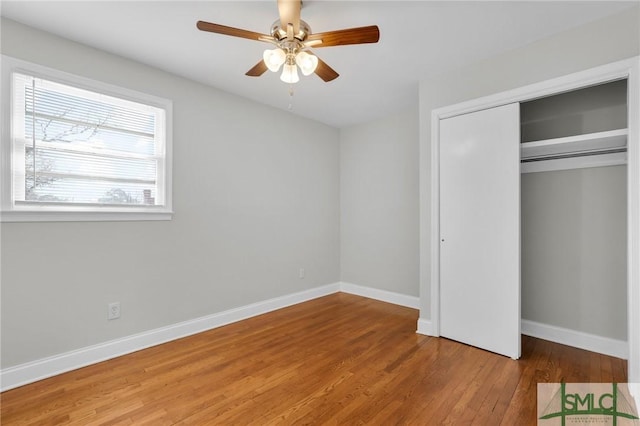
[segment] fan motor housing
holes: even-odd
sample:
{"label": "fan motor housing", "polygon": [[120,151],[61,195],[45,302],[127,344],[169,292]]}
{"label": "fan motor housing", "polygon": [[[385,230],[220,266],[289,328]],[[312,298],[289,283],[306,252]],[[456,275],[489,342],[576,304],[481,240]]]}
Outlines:
{"label": "fan motor housing", "polygon": [[[282,26],[280,21],[278,18],[272,25],[270,34],[277,40],[280,41],[286,39],[287,35],[286,26]],[[299,27],[299,31],[294,34],[294,38],[300,41],[304,41],[311,32],[310,26],[304,21],[300,19]]]}

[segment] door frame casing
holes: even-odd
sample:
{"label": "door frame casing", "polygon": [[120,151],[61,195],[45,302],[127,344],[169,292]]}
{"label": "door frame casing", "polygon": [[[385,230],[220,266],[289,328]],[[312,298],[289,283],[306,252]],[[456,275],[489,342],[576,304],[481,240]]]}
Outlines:
{"label": "door frame casing", "polygon": [[[421,298],[430,297],[430,319],[423,317],[422,312],[418,324],[418,333],[440,336],[440,163],[440,133],[439,124],[442,119],[517,102],[518,103],[619,79],[628,79],[628,128],[627,161],[627,283],[628,308],[627,312],[628,376],[628,382],[640,382],[640,128],[640,57],[635,57],[594,68],[480,98],[432,110],[431,116],[431,188],[421,187],[421,197],[431,200],[431,221],[423,211],[420,216],[421,226],[430,227],[431,234],[429,246],[422,244],[421,249],[422,254],[430,249],[430,276],[420,278],[430,281],[430,295],[421,294]],[[421,272],[429,269],[421,265]],[[425,256],[421,256],[421,262],[425,262]]]}

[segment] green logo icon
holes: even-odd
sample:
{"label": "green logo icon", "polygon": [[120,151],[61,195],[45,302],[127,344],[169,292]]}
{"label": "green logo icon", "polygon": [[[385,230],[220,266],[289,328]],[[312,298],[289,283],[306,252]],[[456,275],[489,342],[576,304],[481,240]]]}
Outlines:
{"label": "green logo icon", "polygon": [[[567,383],[560,383],[559,390],[556,384],[538,384],[538,416],[540,425],[546,424],[540,420],[560,419],[562,426],[565,426],[568,420],[573,424],[583,424],[606,423],[614,426],[618,425],[618,419],[624,419],[635,420],[640,419],[632,397],[626,392],[626,387],[621,391],[619,384],[585,383],[568,385],[572,388],[567,390]],[[543,394],[542,390],[547,390],[547,396],[551,390],[551,398],[546,399],[547,405],[541,405]]]}

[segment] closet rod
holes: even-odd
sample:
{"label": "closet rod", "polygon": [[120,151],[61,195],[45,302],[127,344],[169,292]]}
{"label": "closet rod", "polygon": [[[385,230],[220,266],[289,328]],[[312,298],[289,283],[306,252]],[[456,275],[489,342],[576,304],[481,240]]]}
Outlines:
{"label": "closet rod", "polygon": [[584,151],[571,153],[537,157],[521,159],[521,163],[525,163],[543,161],[559,159],[573,158],[591,156],[608,154],[617,153],[622,153],[627,152],[627,148],[626,147],[622,148],[612,149],[606,150]]}

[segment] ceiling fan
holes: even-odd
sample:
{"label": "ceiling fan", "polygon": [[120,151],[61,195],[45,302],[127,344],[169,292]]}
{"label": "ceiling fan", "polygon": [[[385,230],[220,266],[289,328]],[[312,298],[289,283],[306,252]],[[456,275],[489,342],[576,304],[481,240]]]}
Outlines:
{"label": "ceiling fan", "polygon": [[277,0],[279,19],[274,22],[269,35],[199,20],[196,25],[199,30],[264,42],[272,44],[276,48],[264,50],[263,59],[246,72],[247,76],[258,77],[268,70],[276,72],[283,66],[283,70],[280,79],[287,83],[295,83],[299,81],[297,70],[298,66],[305,76],[314,73],[326,82],[332,81],[339,76],[337,72],[310,51],[311,46],[315,48],[368,43],[376,43],[379,39],[379,28],[375,25],[312,34],[309,24],[300,19],[302,0]]}

